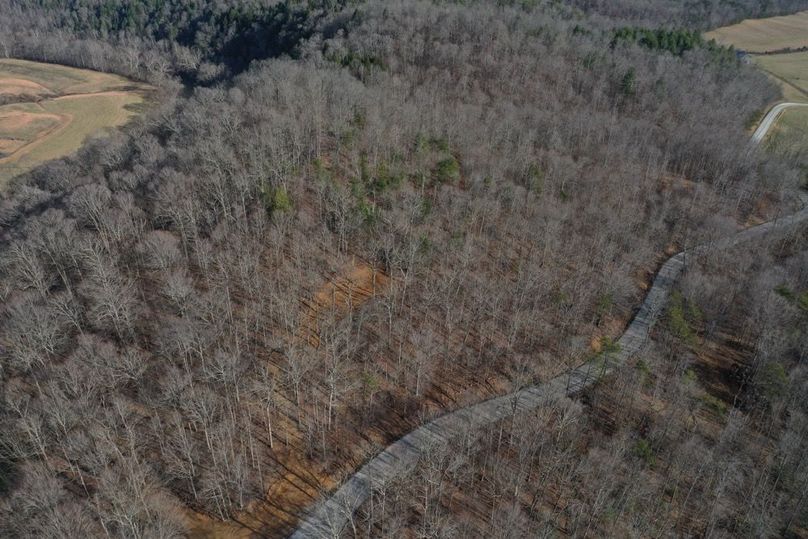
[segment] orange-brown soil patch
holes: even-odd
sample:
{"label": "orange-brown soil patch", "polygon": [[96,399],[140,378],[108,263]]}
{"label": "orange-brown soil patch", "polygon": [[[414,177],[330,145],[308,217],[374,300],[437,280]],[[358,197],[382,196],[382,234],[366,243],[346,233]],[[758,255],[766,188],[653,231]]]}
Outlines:
{"label": "orange-brown soil patch", "polygon": [[49,121],[59,123],[62,119],[59,115],[44,113],[31,113],[19,111],[14,111],[0,115],[0,132],[8,133],[14,131],[29,128],[33,123],[40,122],[44,123]]}
{"label": "orange-brown soil patch", "polygon": [[744,224],[747,227],[756,226],[770,220],[775,213],[774,207],[777,207],[777,202],[769,195],[764,195],[757,200],[752,211]]}
{"label": "orange-brown soil patch", "polygon": [[33,81],[16,78],[5,78],[0,80],[0,95],[23,96],[43,96],[52,95],[52,92],[46,87]]}
{"label": "orange-brown soil patch", "polygon": [[[28,140],[22,139],[5,139],[20,142],[15,150],[5,157],[0,158],[0,164],[12,163],[21,158],[40,144],[44,142],[52,135],[68,126],[72,118],[68,115],[55,115],[47,114],[43,115],[34,114],[29,115],[35,117],[43,116],[57,120],[36,133],[33,137]],[[18,130],[22,130],[26,127],[25,120],[13,118],[10,123],[19,122]],[[4,128],[7,125],[0,120],[0,128]],[[27,120],[30,124],[35,120],[33,119]],[[24,115],[29,113],[19,113],[17,114]]]}
{"label": "orange-brown soil patch", "polygon": [[282,473],[278,476],[272,477],[266,495],[263,499],[251,501],[246,509],[231,520],[223,521],[203,513],[186,508],[183,515],[189,536],[193,539],[249,539],[255,537],[276,536],[279,530],[290,527],[295,522],[297,513],[317,499],[321,492],[316,485],[322,485],[332,488],[336,486],[335,481],[325,476],[313,476],[307,464],[296,459],[290,453],[283,458]]}
{"label": "orange-brown soil patch", "polygon": [[137,106],[143,103],[151,88],[115,75],[57,65],[10,59],[0,59],[0,96],[5,104],[0,111],[0,187],[17,175],[25,173],[43,162],[75,153],[88,137],[101,134],[108,128],[120,126],[137,113]]}
{"label": "orange-brown soil patch", "polygon": [[[198,539],[247,539],[253,537],[277,536],[283,530],[293,526],[299,513],[320,497],[323,489],[330,490],[338,484],[338,477],[331,471],[314,468],[311,462],[303,458],[296,444],[300,436],[291,418],[276,418],[276,437],[286,436],[286,443],[276,439],[275,448],[271,453],[272,462],[267,462],[266,493],[264,498],[250,502],[245,510],[225,521],[210,515],[186,508],[183,515],[190,537]],[[335,312],[342,317],[377,295],[383,293],[390,281],[387,275],[363,261],[354,258],[314,293],[309,300],[303,300],[308,309],[299,328],[297,338],[303,343],[316,349],[319,345],[319,325],[326,313]],[[385,444],[388,440],[378,440],[381,445]]]}
{"label": "orange-brown soil patch", "polygon": [[362,261],[354,260],[336,276],[318,290],[307,304],[308,308],[299,331],[299,338],[313,347],[319,347],[319,322],[326,311],[333,309],[344,313],[356,308],[385,289],[389,281],[389,277],[382,272]]}
{"label": "orange-brown soil patch", "polygon": [[14,139],[10,139],[0,138],[0,158],[3,158],[4,155],[8,155],[13,153],[18,150],[21,146],[25,144],[25,141]]}
{"label": "orange-brown soil patch", "polygon": [[693,181],[678,175],[666,174],[661,176],[659,182],[660,190],[664,192],[671,191],[669,192],[690,193],[695,187],[696,183]]}

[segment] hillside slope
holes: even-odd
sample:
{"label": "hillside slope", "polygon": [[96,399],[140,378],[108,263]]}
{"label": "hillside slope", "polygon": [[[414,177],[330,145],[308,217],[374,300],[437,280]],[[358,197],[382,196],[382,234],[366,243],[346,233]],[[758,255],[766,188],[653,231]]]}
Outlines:
{"label": "hillside slope", "polygon": [[[681,49],[615,39],[611,26],[551,2],[528,6],[374,1],[321,9],[287,56],[254,62],[236,78],[205,60],[217,75],[193,87],[179,87],[167,43],[117,50],[112,41],[88,41],[86,60],[107,61],[128,50],[135,72],[161,73],[161,102],[139,121],[107,140],[92,142],[74,157],[51,162],[16,180],[0,202],[0,353],[0,443],[4,476],[0,536],[171,537],[219,532],[276,537],[291,533],[303,512],[371,455],[430,418],[555,376],[613,344],[638,307],[654,272],[671,253],[792,212],[802,170],[748,146],[746,124],[778,94],[775,85],[725,51],[694,41]],[[22,31],[14,34],[13,49],[42,54]],[[78,44],[96,38],[61,29]]]}

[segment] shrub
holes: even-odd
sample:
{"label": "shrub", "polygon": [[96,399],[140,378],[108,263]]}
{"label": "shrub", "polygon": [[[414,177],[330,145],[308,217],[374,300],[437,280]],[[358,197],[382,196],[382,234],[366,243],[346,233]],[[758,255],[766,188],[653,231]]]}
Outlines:
{"label": "shrub", "polygon": [[646,465],[651,466],[655,463],[655,457],[654,452],[648,440],[644,439],[640,439],[635,445],[634,450],[634,454],[645,462]]}
{"label": "shrub", "polygon": [[703,314],[701,310],[698,305],[693,302],[687,302],[687,312],[689,320],[690,325],[698,327],[702,325],[703,319]]}
{"label": "shrub", "polygon": [[269,215],[275,212],[285,212],[292,209],[292,202],[288,192],[285,187],[282,186],[274,188],[265,186],[261,188],[261,199],[266,210]]}
{"label": "shrub", "polygon": [[766,112],[766,108],[759,108],[749,115],[746,120],[744,125],[745,129],[751,131],[755,129],[763,118]]}
{"label": "shrub", "polygon": [[536,164],[531,164],[528,168],[526,176],[526,183],[525,187],[529,190],[539,194],[541,193],[543,188],[545,175],[544,171]]}
{"label": "shrub", "polygon": [[630,67],[624,75],[621,81],[620,86],[620,90],[623,95],[628,97],[636,95],[637,83],[636,71],[634,67]]}
{"label": "shrub", "polygon": [[758,385],[764,397],[770,402],[774,400],[785,393],[788,387],[788,377],[784,367],[780,362],[772,361],[763,366],[759,371],[758,380]]}
{"label": "shrub", "polygon": [[364,391],[366,395],[371,396],[379,391],[380,385],[379,379],[372,373],[364,373],[362,376],[362,384]]}
{"label": "shrub", "polygon": [[449,157],[438,162],[436,166],[435,175],[436,181],[439,183],[451,183],[458,180],[460,177],[460,169],[459,162],[453,157]]}
{"label": "shrub", "polygon": [[598,317],[602,317],[610,312],[614,302],[613,293],[607,292],[599,297],[596,304],[596,310]]}
{"label": "shrub", "polygon": [[808,313],[808,290],[799,293],[791,289],[783,283],[774,289],[775,292],[802,311]]}
{"label": "shrub", "polygon": [[679,292],[674,292],[671,296],[671,301],[667,316],[669,329],[673,334],[687,344],[692,345],[696,345],[696,334],[691,325],[691,320],[697,324],[701,322],[701,311],[694,305],[686,305],[686,301]]}
{"label": "shrub", "polygon": [[327,166],[321,159],[318,158],[313,160],[313,171],[315,176],[318,181],[327,181],[331,179],[330,173]]}
{"label": "shrub", "polygon": [[272,211],[285,212],[292,209],[292,201],[285,187],[281,186],[273,190],[274,191],[272,199]]}
{"label": "shrub", "polygon": [[651,371],[650,367],[646,361],[642,359],[639,359],[636,364],[635,367],[645,381],[651,376]]}
{"label": "shrub", "polygon": [[705,394],[701,399],[705,406],[710,410],[722,417],[725,416],[728,410],[728,406],[727,403],[720,399],[709,394]]}
{"label": "shrub", "polygon": [[793,301],[795,296],[794,292],[790,288],[784,284],[780,284],[774,289],[776,293],[785,299],[789,301]]}
{"label": "shrub", "polygon": [[434,150],[446,153],[450,152],[449,151],[449,143],[447,139],[443,137],[432,137],[429,142],[431,146]]}
{"label": "shrub", "polygon": [[611,338],[606,336],[600,338],[601,354],[607,355],[617,353],[621,350],[620,345]]}
{"label": "shrub", "polygon": [[356,208],[360,215],[363,222],[368,225],[373,225],[379,220],[381,213],[380,209],[374,204],[363,197],[358,202]]}
{"label": "shrub", "polygon": [[394,173],[386,162],[382,162],[377,167],[371,187],[372,191],[375,193],[381,193],[390,188],[394,189],[400,186],[403,176],[399,173]]}
{"label": "shrub", "polygon": [[808,291],[806,291],[801,294],[797,300],[797,304],[798,308],[804,312],[808,313]]}

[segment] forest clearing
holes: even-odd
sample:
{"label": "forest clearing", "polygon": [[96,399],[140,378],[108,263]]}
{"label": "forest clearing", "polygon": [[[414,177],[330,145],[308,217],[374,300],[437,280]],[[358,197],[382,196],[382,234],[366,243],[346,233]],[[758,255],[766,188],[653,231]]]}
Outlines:
{"label": "forest clearing", "polygon": [[704,34],[706,39],[713,39],[724,45],[732,45],[736,48],[751,53],[771,53],[788,49],[795,50],[808,47],[808,10],[794,14],[760,19],[748,19],[736,24],[716,29]]}
{"label": "forest clearing", "polygon": [[808,51],[756,56],[753,61],[778,82],[782,86],[784,98],[789,101],[800,102],[808,102]]}
{"label": "forest clearing", "polygon": [[808,46],[808,11],[785,16],[760,19],[750,19],[737,24],[716,29],[704,34],[706,39],[714,39],[722,45],[731,46],[750,55],[752,61],[771,76],[783,89],[783,96],[787,101],[808,102],[808,51],[803,50]]}
{"label": "forest clearing", "polygon": [[3,58],[0,62],[0,187],[11,178],[25,172],[46,161],[71,154],[81,146],[87,137],[101,133],[103,129],[121,126],[140,110],[149,89],[148,85],[132,82],[120,76],[57,65]]}
{"label": "forest clearing", "polygon": [[[746,20],[740,23],[714,30],[705,34],[706,38],[714,39],[724,45],[729,45],[749,53],[751,60],[781,87],[783,100],[787,102],[808,103],[808,53],[805,49],[808,44],[808,12],[799,12],[791,15],[761,19]],[[805,121],[808,117],[805,109],[796,107],[784,110],[769,133],[767,143],[771,149],[780,152],[785,152],[792,158],[808,163],[808,139],[806,132]]]}

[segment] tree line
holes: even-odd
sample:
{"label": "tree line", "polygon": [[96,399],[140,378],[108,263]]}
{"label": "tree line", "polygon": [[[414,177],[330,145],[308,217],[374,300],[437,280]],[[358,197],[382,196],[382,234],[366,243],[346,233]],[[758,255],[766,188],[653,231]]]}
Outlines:
{"label": "tree line", "polygon": [[675,28],[685,28],[695,30],[705,30],[733,24],[745,19],[768,17],[792,13],[808,8],[808,4],[803,0],[771,0],[762,2],[755,0],[686,0],[682,1],[674,0],[569,0],[569,4],[588,14],[603,17],[612,24],[620,24],[625,22],[646,26],[668,25]]}
{"label": "tree line", "polygon": [[[48,60],[48,54],[59,54],[53,60],[101,70],[114,70],[128,76],[151,79],[168,75],[180,76],[186,84],[208,84],[244,70],[254,60],[293,54],[299,43],[311,37],[320,18],[345,6],[346,0],[272,1],[229,2],[217,0],[187,2],[143,0],[131,1],[105,0],[39,0],[35,2],[4,0],[2,7],[5,17],[3,28],[7,42],[5,54]],[[79,50],[48,50],[51,38],[67,38],[93,51],[92,64]],[[47,36],[56,31],[58,36]]]}
{"label": "tree line", "polygon": [[716,61],[737,61],[736,54],[733,48],[719,45],[713,40],[705,41],[700,32],[685,30],[669,30],[662,28],[652,29],[637,27],[621,27],[612,32],[611,47],[616,46],[621,43],[636,43],[653,50],[665,51],[678,56],[696,48],[704,48],[714,55]]}

